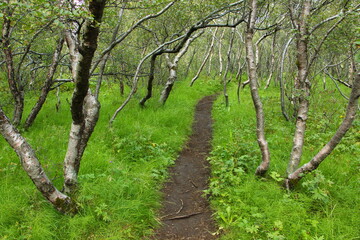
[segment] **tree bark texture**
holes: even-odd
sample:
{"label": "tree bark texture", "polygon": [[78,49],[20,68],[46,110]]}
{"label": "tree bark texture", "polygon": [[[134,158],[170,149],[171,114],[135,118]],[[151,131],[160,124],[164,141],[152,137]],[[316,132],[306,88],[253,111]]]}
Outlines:
{"label": "tree bark texture", "polygon": [[302,154],[304,139],[306,128],[306,123],[308,116],[309,103],[310,89],[310,83],[307,77],[308,73],[308,35],[307,18],[310,14],[311,2],[308,0],[304,2],[304,3],[299,24],[298,25],[298,33],[296,34],[297,46],[297,65],[298,71],[297,76],[295,80],[295,104],[298,104],[297,109],[297,115],[296,122],[295,131],[293,139],[293,145],[291,153],[290,159],[287,170],[287,173],[290,174],[295,170],[300,162]]}
{"label": "tree bark texture", "polygon": [[178,63],[182,57],[183,56],[184,56],[188,49],[191,43],[203,33],[204,32],[199,32],[201,33],[196,34],[188,39],[185,44],[182,48],[174,58],[172,62],[168,54],[166,56],[167,65],[169,69],[169,76],[164,88],[163,89],[161,93],[160,100],[161,104],[165,104],[169,96],[173,86],[177,78],[177,71]]}
{"label": "tree bark texture", "polygon": [[147,100],[151,98],[152,96],[153,85],[153,81],[155,76],[155,67],[156,59],[158,55],[157,54],[153,54],[150,61],[150,71],[148,79],[147,88],[147,94],[143,97],[139,103],[142,107],[144,107]]}
{"label": "tree bark texture", "polygon": [[37,158],[34,151],[25,139],[11,123],[4,113],[0,106],[0,131],[2,135],[6,140],[9,144],[15,151],[19,157],[23,168],[26,172],[37,188],[48,201],[59,211],[63,213],[76,213],[76,208],[71,199],[66,195],[60,192],[53,184],[47,176],[45,172]]}
{"label": "tree bark texture", "polygon": [[14,101],[13,124],[16,126],[20,124],[22,117],[24,105],[24,94],[22,85],[18,76],[16,76],[15,71],[13,59],[12,48],[10,38],[11,40],[11,36],[12,28],[11,24],[12,11],[7,7],[3,20],[2,36],[2,40],[3,50],[5,58],[8,82],[11,93]]}
{"label": "tree bark texture", "polygon": [[[70,133],[67,151],[64,162],[64,192],[71,194],[77,189],[77,177],[80,165],[80,162],[85,148],[98,119],[100,105],[95,97],[89,92],[89,82],[91,63],[96,49],[99,32],[99,24],[101,21],[106,0],[94,0],[89,2],[89,9],[94,19],[85,21],[84,31],[79,45],[77,48],[79,52],[74,52],[77,63],[72,65],[76,68],[73,72],[73,77],[75,84],[75,88],[73,94],[71,106],[72,123]],[[76,42],[70,42],[70,47],[73,43],[76,49]]]}
{"label": "tree bark texture", "polygon": [[56,48],[54,52],[52,62],[49,69],[44,85],[41,90],[41,93],[39,98],[35,105],[32,109],[30,113],[25,122],[25,128],[29,128],[33,123],[36,117],[40,111],[43,105],[44,104],[48,94],[49,93],[53,82],[53,78],[57,68],[57,66],[59,62],[60,56],[64,41],[64,38],[61,36],[59,40]]}
{"label": "tree bark texture", "polygon": [[354,119],[355,119],[358,108],[358,100],[360,96],[360,73],[357,73],[356,77],[355,77],[353,86],[349,100],[347,108],[346,114],[341,124],[334,135],[331,139],[312,159],[312,160],[305,164],[288,175],[285,183],[288,188],[293,187],[305,174],[314,170],[319,166],[322,162],[333,150],[338,144],[351,126]]}
{"label": "tree bark texture", "polygon": [[256,175],[261,176],[265,174],[269,167],[270,161],[270,154],[267,141],[266,142],[264,127],[265,129],[263,107],[258,92],[257,83],[257,79],[256,66],[253,45],[253,39],[255,22],[257,11],[257,0],[250,0],[249,3],[250,12],[249,19],[247,24],[246,39],[246,56],[248,68],[248,74],[250,82],[251,93],[256,113],[257,129],[256,127],[257,138],[258,144],[260,148],[262,156],[262,161],[256,170]]}

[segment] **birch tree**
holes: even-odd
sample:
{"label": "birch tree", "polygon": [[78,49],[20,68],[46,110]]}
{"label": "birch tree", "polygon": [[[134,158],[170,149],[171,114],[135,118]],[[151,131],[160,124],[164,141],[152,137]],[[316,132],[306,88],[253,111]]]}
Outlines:
{"label": "birch tree", "polygon": [[257,73],[253,45],[253,39],[255,27],[255,23],[257,14],[257,0],[250,0],[248,6],[250,12],[246,28],[246,36],[245,40],[246,48],[246,57],[248,68],[248,73],[250,84],[251,94],[255,109],[256,113],[256,131],[258,144],[260,148],[262,156],[262,161],[256,170],[256,175],[261,176],[265,174],[269,167],[270,161],[270,154],[267,142],[265,136],[265,132],[264,115],[262,103],[258,93],[257,84]]}
{"label": "birch tree", "polygon": [[[69,47],[72,54],[77,53],[73,57],[72,69],[75,85],[71,106],[72,122],[70,133],[68,148],[64,163],[64,188],[62,193],[53,185],[46,175],[37,158],[33,149],[15,127],[11,123],[0,107],[0,130],[2,135],[16,152],[20,159],[23,167],[38,189],[49,202],[58,210],[65,213],[72,213],[76,212],[76,204],[72,198],[77,186],[77,175],[79,170],[81,158],[93,130],[96,124],[98,115],[99,104],[89,91],[89,81],[91,64],[97,45],[100,25],[106,0],[93,0],[89,2],[88,10],[92,17],[87,19],[84,24],[81,39],[72,38],[74,35],[69,31],[67,37],[72,37]],[[85,3],[77,1],[82,7]],[[78,45],[73,42],[78,41]]]}

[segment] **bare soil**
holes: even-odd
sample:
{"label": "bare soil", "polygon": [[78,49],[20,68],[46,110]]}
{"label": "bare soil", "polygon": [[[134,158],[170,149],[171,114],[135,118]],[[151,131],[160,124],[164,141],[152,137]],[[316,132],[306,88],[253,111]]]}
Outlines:
{"label": "bare soil", "polygon": [[159,240],[212,240],[218,238],[212,234],[216,231],[216,227],[212,217],[212,212],[209,206],[209,202],[204,196],[203,190],[207,189],[210,173],[209,164],[206,159],[211,149],[212,125],[211,110],[215,95],[203,97],[196,106],[195,117],[192,129],[192,135],[176,161],[174,166],[170,168],[170,179],[165,185],[162,191],[164,195],[162,206],[163,206],[159,214],[162,224],[160,228],[155,231],[154,239]]}

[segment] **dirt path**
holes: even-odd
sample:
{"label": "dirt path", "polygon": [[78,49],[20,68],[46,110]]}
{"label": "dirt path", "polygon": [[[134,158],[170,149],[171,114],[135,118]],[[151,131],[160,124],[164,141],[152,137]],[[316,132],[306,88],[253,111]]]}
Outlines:
{"label": "dirt path", "polygon": [[212,214],[208,201],[202,197],[203,190],[207,188],[208,179],[210,175],[209,163],[206,160],[211,148],[210,142],[212,134],[211,127],[212,123],[211,114],[211,109],[215,96],[208,96],[199,101],[196,107],[195,120],[193,126],[193,132],[186,146],[182,151],[174,166],[170,170],[171,176],[169,182],[166,183],[163,190],[164,196],[163,207],[160,213],[163,226],[156,230],[154,239],[159,240],[212,240],[217,238],[211,234],[217,230],[211,216]]}

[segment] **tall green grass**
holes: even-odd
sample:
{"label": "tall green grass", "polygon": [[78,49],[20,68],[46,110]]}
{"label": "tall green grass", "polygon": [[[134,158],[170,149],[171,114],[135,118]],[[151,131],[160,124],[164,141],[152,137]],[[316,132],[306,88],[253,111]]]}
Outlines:
{"label": "tall green grass", "polygon": [[[281,185],[286,169],[290,155],[294,126],[293,122],[286,122],[281,114],[278,89],[274,88],[260,91],[266,118],[266,135],[271,153],[272,162],[267,177],[263,178],[258,178],[254,176],[255,169],[262,159],[257,144],[255,131],[256,127],[254,111],[249,89],[244,89],[241,93],[241,103],[237,103],[235,85],[229,90],[230,107],[225,109],[222,97],[217,100],[213,109],[214,125],[213,151],[210,158],[212,166],[212,175],[208,192],[211,196],[211,204],[216,212],[215,217],[223,234],[221,239],[310,239],[360,239],[359,221],[360,217],[359,191],[360,135],[360,120],[358,116],[353,127],[335,150],[320,166],[315,172],[306,176],[293,191],[287,192]],[[346,101],[340,95],[329,83],[330,90],[324,90],[319,88],[313,89],[304,152],[301,164],[310,160],[316,153],[331,137],[340,123],[344,115],[346,107]]]}
{"label": "tall green grass", "polygon": [[[203,96],[214,93],[219,86],[200,80],[190,89],[186,80],[177,82],[165,106],[159,105],[157,97],[160,89],[156,89],[154,98],[150,100],[145,108],[140,108],[137,103],[143,93],[139,91],[130,103],[118,116],[110,129],[108,125],[109,118],[125,98],[119,95],[118,85],[105,83],[101,96],[101,109],[100,118],[83,157],[79,176],[80,188],[77,200],[81,208],[80,213],[73,217],[62,215],[55,211],[37,190],[20,165],[17,156],[4,140],[0,138],[0,239],[65,239],[142,239],[152,234],[152,229],[159,224],[156,218],[156,212],[159,207],[161,197],[159,191],[161,184],[167,176],[167,167],[172,164],[190,132],[195,103]],[[59,189],[62,183],[62,162],[65,155],[71,118],[67,99],[71,99],[71,91],[61,93],[61,107],[58,113],[55,109],[56,98],[52,92],[34,124],[24,135],[33,147],[46,172]],[[28,99],[26,112],[29,111],[36,98]]]}

